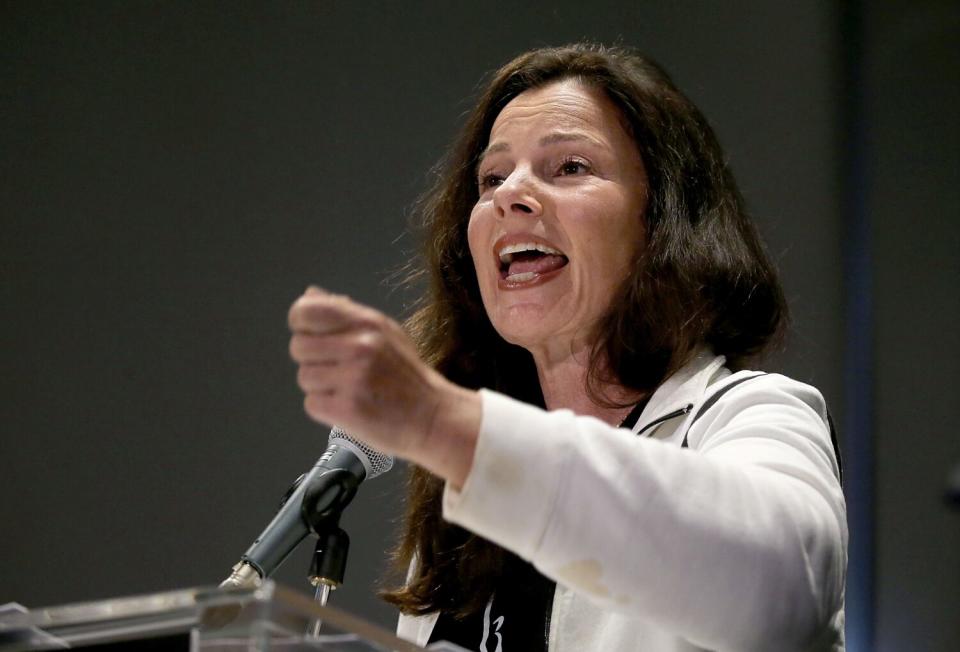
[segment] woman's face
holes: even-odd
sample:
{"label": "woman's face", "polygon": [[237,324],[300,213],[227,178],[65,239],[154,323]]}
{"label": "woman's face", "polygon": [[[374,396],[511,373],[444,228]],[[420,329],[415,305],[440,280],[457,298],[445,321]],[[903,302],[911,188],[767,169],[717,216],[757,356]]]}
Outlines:
{"label": "woman's face", "polygon": [[601,92],[570,79],[521,93],[503,108],[490,131],[489,145],[478,164],[479,199],[472,211],[468,228],[468,239],[486,312],[500,335],[507,341],[549,356],[570,354],[604,313],[638,255],[644,239],[644,215],[648,184],[640,154],[624,126],[620,110]]}

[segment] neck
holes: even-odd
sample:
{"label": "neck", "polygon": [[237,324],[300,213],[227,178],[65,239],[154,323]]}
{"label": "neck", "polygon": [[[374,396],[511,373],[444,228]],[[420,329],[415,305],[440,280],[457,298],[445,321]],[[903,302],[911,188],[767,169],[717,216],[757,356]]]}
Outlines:
{"label": "neck", "polygon": [[588,373],[587,355],[583,352],[554,360],[534,354],[540,384],[547,410],[568,409],[579,415],[595,417],[611,425],[619,425],[640,397],[637,393],[626,389],[615,383],[597,384],[601,396],[605,396],[615,402],[632,404],[623,408],[612,408],[601,405],[593,401],[586,390]]}

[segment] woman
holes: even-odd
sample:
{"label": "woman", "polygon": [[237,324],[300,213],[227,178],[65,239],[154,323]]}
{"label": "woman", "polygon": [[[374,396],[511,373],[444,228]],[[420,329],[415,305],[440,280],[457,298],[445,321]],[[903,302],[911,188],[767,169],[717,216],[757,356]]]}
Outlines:
{"label": "woman", "polygon": [[529,52],[503,67],[487,86],[423,211],[427,230],[425,265],[431,290],[405,330],[384,315],[313,287],[290,308],[291,345],[308,414],[415,463],[400,562],[411,569],[405,586],[386,597],[401,608],[400,634],[422,644],[444,637],[478,650],[841,650],[847,530],[839,472],[823,399],[816,389],[778,375],[744,371],[745,363],[777,340],[787,316],[782,292],[712,132],[703,117],[656,65],[628,51],[580,45]]}

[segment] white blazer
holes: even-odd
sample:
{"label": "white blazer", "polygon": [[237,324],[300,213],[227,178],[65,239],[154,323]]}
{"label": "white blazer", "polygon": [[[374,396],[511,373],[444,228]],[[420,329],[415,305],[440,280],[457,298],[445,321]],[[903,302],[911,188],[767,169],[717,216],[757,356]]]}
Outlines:
{"label": "white blazer", "polygon": [[[656,390],[631,433],[565,410],[548,412],[482,389],[483,417],[474,462],[461,493],[446,487],[443,499],[444,517],[518,554],[557,582],[549,640],[550,652],[644,652],[842,650],[847,537],[846,511],[823,398],[815,388],[777,374],[761,375],[729,390],[690,427],[701,403],[720,387],[753,372],[729,373],[722,357],[703,352]],[[398,635],[424,646],[438,617],[400,617]],[[689,450],[679,447],[689,428]]]}

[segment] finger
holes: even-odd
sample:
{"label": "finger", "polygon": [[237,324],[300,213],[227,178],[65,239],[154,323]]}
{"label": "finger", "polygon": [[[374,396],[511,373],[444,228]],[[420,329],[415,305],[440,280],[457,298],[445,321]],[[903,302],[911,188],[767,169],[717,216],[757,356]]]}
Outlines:
{"label": "finger", "polygon": [[352,301],[348,297],[321,292],[309,292],[302,296],[292,305],[288,315],[288,323],[291,331],[318,334],[330,334],[353,329],[381,327],[384,316],[377,311]]}
{"label": "finger", "polygon": [[289,354],[294,361],[303,364],[321,364],[330,365],[335,364],[342,360],[344,334],[328,335],[315,335],[307,333],[296,332],[290,337],[289,348]]}
{"label": "finger", "polygon": [[315,421],[332,424],[335,420],[328,416],[327,406],[328,402],[332,395],[324,395],[316,392],[306,394],[304,398],[304,410],[309,417]]}
{"label": "finger", "polygon": [[304,410],[309,417],[315,421],[329,425],[336,423],[342,425],[344,410],[341,405],[342,401],[336,389],[332,389],[322,392],[312,392],[305,395],[304,400]]}
{"label": "finger", "polygon": [[368,376],[370,367],[366,359],[368,347],[365,340],[365,335],[355,336],[335,339],[344,339],[344,344],[334,347],[335,352],[317,362],[300,363],[297,372],[298,384],[304,392],[326,392],[331,389],[339,388],[342,390],[358,388]]}
{"label": "finger", "polygon": [[302,391],[308,394],[312,393],[327,394],[331,394],[336,392],[337,388],[342,382],[336,373],[336,366],[324,364],[304,364],[299,367],[297,371],[297,382]]}
{"label": "finger", "polygon": [[295,332],[309,332],[318,334],[331,333],[346,330],[352,322],[351,315],[347,302],[333,294],[308,291],[294,302],[288,313],[288,324],[290,329]]}
{"label": "finger", "polygon": [[294,361],[301,364],[318,364],[333,365],[374,358],[383,347],[384,339],[379,332],[371,330],[351,330],[327,335],[316,335],[311,333],[295,332],[290,338],[289,353]]}

